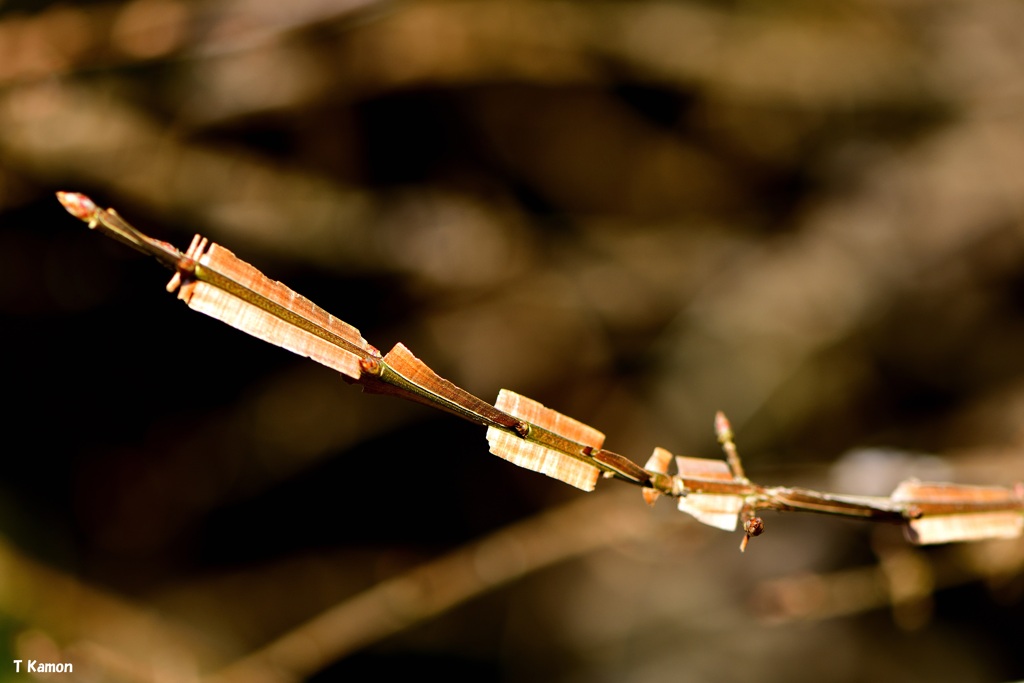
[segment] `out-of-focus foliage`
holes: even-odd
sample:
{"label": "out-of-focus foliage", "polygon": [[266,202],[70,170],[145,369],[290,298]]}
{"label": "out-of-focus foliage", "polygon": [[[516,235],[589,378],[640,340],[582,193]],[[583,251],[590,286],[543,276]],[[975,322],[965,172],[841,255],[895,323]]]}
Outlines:
{"label": "out-of-focus foliage", "polygon": [[[758,480],[884,494],[906,475],[1008,485],[1024,476],[1024,6],[1008,0],[860,0],[854,3],[579,1],[154,0],[40,4],[0,3],[0,298],[7,402],[0,500],[0,604],[13,653],[78,662],[83,680],[189,680],[222,667],[336,604],[424,561],[584,495],[489,456],[482,431],[421,407],[362,395],[326,370],[194,314],[161,291],[164,273],[120,246],[90,235],[53,200],[54,189],[82,190],[152,234],[184,247],[197,230],[348,321],[382,350],[401,340],[439,372],[486,399],[507,386],[606,432],[609,447],[642,463],[653,447],[713,457],[712,414],[728,412],[749,474]],[[1024,677],[1018,634],[1024,557],[1019,543],[908,551],[894,530],[776,515],[743,557],[736,538],[688,523],[664,501],[651,513],[609,481],[593,525],[628,519],[636,531],[596,536],[581,527],[572,557],[439,615],[397,612],[377,636],[349,623],[357,649],[318,677],[425,674],[507,680],[991,681]],[[471,590],[435,572],[424,606]],[[486,589],[495,570],[480,566],[474,579]]]}

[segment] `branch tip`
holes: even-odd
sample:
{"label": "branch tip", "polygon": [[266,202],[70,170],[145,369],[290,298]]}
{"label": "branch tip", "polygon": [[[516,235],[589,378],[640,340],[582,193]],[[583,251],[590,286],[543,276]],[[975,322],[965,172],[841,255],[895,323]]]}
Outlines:
{"label": "branch tip", "polygon": [[714,423],[716,436],[719,442],[724,444],[733,440],[733,434],[730,422],[722,411],[716,412]]}
{"label": "branch tip", "polygon": [[84,194],[73,192],[58,191],[56,195],[59,201],[70,214],[79,219],[85,221],[91,221],[98,210],[98,208],[92,200]]}

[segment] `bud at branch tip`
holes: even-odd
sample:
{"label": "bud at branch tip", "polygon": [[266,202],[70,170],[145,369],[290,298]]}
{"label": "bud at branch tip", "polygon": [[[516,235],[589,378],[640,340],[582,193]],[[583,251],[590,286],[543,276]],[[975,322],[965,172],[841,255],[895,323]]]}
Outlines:
{"label": "bud at branch tip", "polygon": [[733,439],[733,435],[730,422],[722,411],[718,411],[715,416],[715,430],[718,441],[721,443],[731,442]]}
{"label": "bud at branch tip", "polygon": [[56,193],[57,197],[61,203],[70,214],[83,221],[90,221],[98,210],[94,202],[84,194],[78,193],[60,191]]}

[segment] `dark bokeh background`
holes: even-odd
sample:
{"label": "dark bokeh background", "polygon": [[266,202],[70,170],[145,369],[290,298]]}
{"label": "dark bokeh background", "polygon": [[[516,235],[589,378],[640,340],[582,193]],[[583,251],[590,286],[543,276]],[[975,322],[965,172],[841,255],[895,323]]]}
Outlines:
{"label": "dark bokeh background", "polygon": [[[56,4],[8,0],[0,5],[0,308],[5,396],[0,504],[0,662],[19,656],[75,663],[77,680],[195,681],[284,636],[335,605],[363,605],[392,625],[381,632],[357,617],[326,631],[348,644],[312,649],[298,677],[321,681],[416,675],[508,681],[1006,681],[1024,677],[1020,645],[1024,552],[1019,541],[922,550],[904,545],[897,530],[814,518],[768,516],[768,532],[740,556],[737,537],[695,525],[664,501],[648,513],[634,489],[609,481],[589,496],[488,455],[483,430],[422,407],[360,393],[330,371],[194,313],[162,291],[168,273],[68,217],[52,192],[82,190],[151,234],[183,247],[199,231],[359,328],[381,350],[401,340],[440,373],[488,400],[506,386],[605,431],[609,448],[643,463],[654,446],[715,458],[712,416],[720,408],[732,418],[748,473],[758,481],[886,495],[906,475],[1008,485],[1024,477],[1024,41],[1024,5],[1011,1],[859,0],[855,2],[374,2],[370,0],[144,0]],[[467,592],[435,610],[410,611],[373,591],[438,557],[483,557],[463,548],[517,523],[507,577],[490,589],[482,560],[465,574],[437,571],[424,599]],[[549,544],[548,560],[533,563],[526,539]]]}

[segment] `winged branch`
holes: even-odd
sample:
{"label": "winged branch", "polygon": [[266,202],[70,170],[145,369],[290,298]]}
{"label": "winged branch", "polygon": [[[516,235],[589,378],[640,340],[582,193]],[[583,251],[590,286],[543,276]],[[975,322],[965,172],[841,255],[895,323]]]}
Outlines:
{"label": "winged branch", "polygon": [[372,393],[388,394],[432,406],[486,427],[490,452],[511,462],[590,492],[601,477],[617,479],[641,487],[644,500],[651,505],[662,495],[676,499],[678,508],[703,523],[729,531],[743,527],[742,549],[765,528],[758,511],[808,512],[903,525],[909,540],[920,545],[1019,536],[1024,528],[1024,485],[1008,488],[904,480],[889,497],[843,495],[802,488],[759,485],[745,476],[727,418],[719,412],[714,423],[726,460],[675,456],[664,448],[656,448],[643,467],[628,458],[603,448],[604,433],[523,396],[503,388],[492,405],[439,376],[400,342],[383,356],[356,328],[332,316],[306,298],[270,278],[223,247],[197,235],[185,251],[142,234],[111,209],[102,209],[82,193],[58,192],[58,198],[68,211],[96,230],[155,258],[174,273],[166,288],[195,309],[263,340],[310,358],[341,373],[344,379]]}

